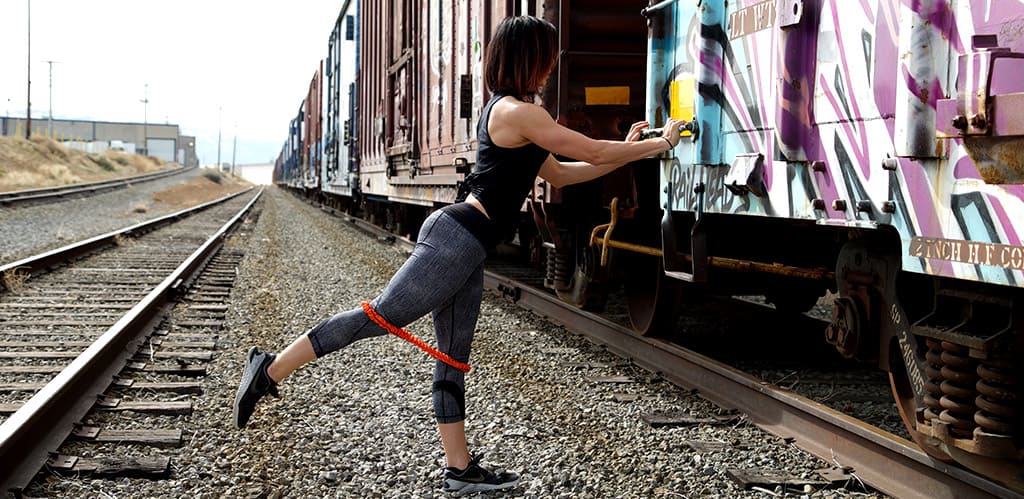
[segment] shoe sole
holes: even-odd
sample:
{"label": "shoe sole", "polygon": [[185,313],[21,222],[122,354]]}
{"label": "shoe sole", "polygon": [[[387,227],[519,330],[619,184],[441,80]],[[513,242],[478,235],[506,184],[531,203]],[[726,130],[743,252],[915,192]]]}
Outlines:
{"label": "shoe sole", "polygon": [[[241,388],[242,383],[240,382],[239,390],[236,394],[236,398],[233,407],[233,419],[237,429],[242,429],[246,426],[248,419],[244,422],[239,422],[239,412],[242,395],[249,392],[249,389],[255,380],[255,373],[252,378],[248,380],[246,388],[243,392]],[[252,346],[246,355],[246,370],[248,370],[249,366],[252,362],[253,357],[259,352],[258,347]],[[250,417],[255,408],[255,402],[249,411]],[[243,371],[243,382],[245,379],[246,371]]]}
{"label": "shoe sole", "polygon": [[519,478],[514,481],[501,484],[469,483],[458,489],[447,488],[446,491],[457,497],[469,494],[507,489],[514,487],[519,484]]}

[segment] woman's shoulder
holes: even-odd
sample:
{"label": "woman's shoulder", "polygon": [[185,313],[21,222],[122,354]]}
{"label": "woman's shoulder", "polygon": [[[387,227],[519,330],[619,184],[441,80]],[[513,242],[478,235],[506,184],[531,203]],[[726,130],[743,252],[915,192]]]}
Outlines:
{"label": "woman's shoulder", "polygon": [[520,100],[512,96],[505,96],[497,101],[492,108],[492,115],[503,120],[507,119],[519,122],[528,122],[545,117],[551,118],[542,107],[536,104]]}

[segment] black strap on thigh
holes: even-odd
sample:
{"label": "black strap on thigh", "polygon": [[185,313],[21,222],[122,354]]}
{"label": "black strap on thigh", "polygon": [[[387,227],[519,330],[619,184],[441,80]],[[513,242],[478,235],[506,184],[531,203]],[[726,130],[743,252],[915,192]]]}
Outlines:
{"label": "black strap on thigh", "polygon": [[458,406],[459,412],[458,416],[461,418],[465,418],[465,403],[464,390],[457,384],[451,381],[441,380],[433,383],[433,392],[446,392],[453,398],[454,398]]}

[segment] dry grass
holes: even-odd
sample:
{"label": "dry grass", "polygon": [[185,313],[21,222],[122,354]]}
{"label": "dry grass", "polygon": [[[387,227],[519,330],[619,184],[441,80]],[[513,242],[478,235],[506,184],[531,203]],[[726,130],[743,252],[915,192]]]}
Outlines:
{"label": "dry grass", "polygon": [[0,274],[0,289],[5,289],[13,293],[17,293],[25,288],[25,281],[30,277],[29,273],[21,268],[15,268]]}
{"label": "dry grass", "polygon": [[[153,157],[110,151],[103,154],[90,154],[66,148],[54,140],[44,137],[34,137],[30,140],[19,137],[0,137],[0,192],[112,179],[165,169],[177,167],[176,163],[167,163]],[[204,203],[247,188],[252,184],[240,178],[214,170],[206,170],[200,175],[153,194],[150,201],[134,203],[129,209],[135,213],[160,212],[166,209],[178,210]]]}
{"label": "dry grass", "polygon": [[175,209],[182,209],[219,198],[246,188],[252,184],[236,177],[214,171],[209,171],[186,182],[178,184],[153,194],[152,198],[155,203],[161,203]]}
{"label": "dry grass", "polygon": [[110,151],[100,154],[91,154],[66,148],[58,142],[46,137],[35,136],[30,139],[19,137],[0,137],[0,192],[96,181],[140,174],[175,167],[175,163],[167,163],[153,157]]}

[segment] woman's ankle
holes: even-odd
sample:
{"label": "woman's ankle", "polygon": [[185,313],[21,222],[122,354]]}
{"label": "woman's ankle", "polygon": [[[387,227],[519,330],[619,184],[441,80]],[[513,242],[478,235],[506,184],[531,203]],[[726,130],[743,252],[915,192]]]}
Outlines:
{"label": "woman's ankle", "polygon": [[446,456],[446,466],[460,470],[463,470],[467,468],[472,458],[467,454],[466,455],[454,456]]}
{"label": "woman's ankle", "polygon": [[276,359],[267,368],[266,372],[268,376],[276,384],[280,384],[286,376],[287,377],[288,373],[283,372],[279,367],[275,368],[276,363],[277,365]]}

